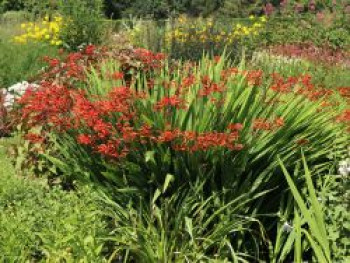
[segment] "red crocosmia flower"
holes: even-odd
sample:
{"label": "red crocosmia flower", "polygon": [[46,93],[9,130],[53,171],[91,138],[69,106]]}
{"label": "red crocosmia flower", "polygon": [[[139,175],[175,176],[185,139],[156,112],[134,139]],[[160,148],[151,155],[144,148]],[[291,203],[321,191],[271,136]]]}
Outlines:
{"label": "red crocosmia flower", "polygon": [[50,67],[55,67],[59,65],[60,63],[61,62],[57,59],[49,59],[49,63]]}
{"label": "red crocosmia flower", "polygon": [[323,108],[332,106],[332,103],[328,101],[325,100],[321,102],[320,106]]}
{"label": "red crocosmia flower", "polygon": [[95,52],[96,47],[93,45],[89,45],[87,46],[86,46],[85,50],[85,54],[89,55],[93,55]]}
{"label": "red crocosmia flower", "polygon": [[339,89],[338,87],[338,91],[341,96],[347,99],[350,99],[350,87],[340,87]]}
{"label": "red crocosmia flower", "polygon": [[131,127],[127,126],[128,127],[124,127],[121,129],[123,141],[126,142],[135,142],[139,137],[139,133],[136,131]]}
{"label": "red crocosmia flower", "polygon": [[122,72],[117,71],[112,74],[112,78],[115,80],[120,80],[124,78],[124,73]]}
{"label": "red crocosmia flower", "polygon": [[183,79],[182,83],[182,87],[185,88],[192,86],[195,82],[195,80],[196,80],[194,75],[191,75]]}
{"label": "red crocosmia flower", "polygon": [[350,110],[345,110],[342,114],[337,117],[337,121],[340,122],[350,122]]}
{"label": "red crocosmia flower", "polygon": [[201,78],[201,82],[203,86],[203,87],[207,87],[210,86],[211,82],[211,80],[209,76],[207,75],[206,75]]}
{"label": "red crocosmia flower", "polygon": [[246,76],[248,83],[255,86],[259,86],[260,85],[262,81],[263,71],[261,70],[253,70],[246,72]]}
{"label": "red crocosmia flower", "polygon": [[44,137],[43,137],[40,135],[33,133],[29,133],[25,135],[24,138],[32,143],[43,143],[44,141]]}
{"label": "red crocosmia flower", "polygon": [[155,60],[162,60],[166,59],[167,55],[166,57],[166,54],[162,53],[158,53],[154,55]]}
{"label": "red crocosmia flower", "polygon": [[284,126],[285,122],[284,123],[284,118],[280,117],[275,119],[275,124],[277,127],[281,127]]}
{"label": "red crocosmia flower", "polygon": [[178,109],[186,107],[185,106],[185,102],[177,96],[175,95],[173,96],[164,98],[155,105],[155,109],[157,110],[161,110],[161,109],[169,107],[169,106],[174,107]]}
{"label": "red crocosmia flower", "polygon": [[95,149],[97,152],[107,157],[117,159],[125,157],[129,151],[127,148],[123,147],[121,147],[121,141],[119,140],[110,140],[105,143],[98,145]]}
{"label": "red crocosmia flower", "polygon": [[232,148],[232,150],[240,151],[241,150],[244,148],[243,144],[235,144]]}
{"label": "red crocosmia flower", "polygon": [[214,61],[217,63],[219,63],[221,59],[221,56],[214,56]]}
{"label": "red crocosmia flower", "polygon": [[101,138],[105,138],[111,134],[112,125],[109,123],[103,122],[102,120],[98,120],[94,123],[93,128],[93,130],[98,133],[98,137]]}
{"label": "red crocosmia flower", "polygon": [[177,137],[178,139],[179,134],[180,134],[178,130],[172,130],[174,131],[168,130],[166,131],[162,131],[158,137],[157,140],[159,142],[170,142],[176,139]]}
{"label": "red crocosmia flower", "polygon": [[272,127],[271,123],[267,121],[268,120],[261,118],[259,118],[253,121],[253,129],[256,130],[265,130],[265,131],[273,129],[272,128]]}
{"label": "red crocosmia flower", "polygon": [[229,124],[228,127],[229,130],[241,130],[243,129],[243,125],[240,123],[231,123],[233,124]]}
{"label": "red crocosmia flower", "polygon": [[78,134],[77,140],[79,144],[86,145],[91,145],[93,143],[93,139],[92,139],[91,135],[81,134],[79,136]]}

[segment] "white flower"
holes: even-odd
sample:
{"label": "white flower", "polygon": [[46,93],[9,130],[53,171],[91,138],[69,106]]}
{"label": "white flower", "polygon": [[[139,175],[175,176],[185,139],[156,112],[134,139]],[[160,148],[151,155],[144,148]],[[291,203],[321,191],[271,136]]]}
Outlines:
{"label": "white flower", "polygon": [[26,81],[24,81],[15,84],[11,86],[6,90],[7,89],[3,89],[2,91],[5,96],[3,106],[6,108],[10,109],[13,105],[16,99],[21,97],[25,92],[28,88],[35,88],[33,89],[40,87],[36,84],[31,84]]}
{"label": "white flower", "polygon": [[339,167],[338,171],[340,175],[344,176],[348,176],[350,173],[350,160],[348,159],[340,162],[339,163]]}
{"label": "white flower", "polygon": [[284,232],[288,232],[287,233],[291,232],[293,228],[288,222],[287,220],[283,225],[282,227],[282,231]]}

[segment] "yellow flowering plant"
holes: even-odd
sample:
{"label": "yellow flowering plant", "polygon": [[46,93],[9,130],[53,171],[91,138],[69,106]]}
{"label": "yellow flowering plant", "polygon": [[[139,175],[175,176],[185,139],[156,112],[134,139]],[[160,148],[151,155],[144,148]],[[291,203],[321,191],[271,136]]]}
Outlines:
{"label": "yellow flowering plant", "polygon": [[52,45],[59,46],[63,44],[59,37],[60,31],[63,25],[63,19],[60,15],[53,16],[50,20],[50,18],[47,14],[41,21],[35,22],[22,23],[21,26],[23,33],[14,37],[14,42],[22,44],[25,44],[29,42],[43,42]]}
{"label": "yellow flowering plant", "polygon": [[260,17],[250,16],[249,19],[245,19],[237,22],[228,21],[215,21],[211,18],[205,19],[199,18],[193,19],[185,16],[181,16],[175,20],[170,30],[167,31],[165,37],[165,43],[169,50],[170,48],[172,53],[178,53],[179,58],[180,57],[187,53],[198,58],[202,55],[203,51],[219,54],[221,54],[225,47],[227,47],[229,52],[235,52],[240,42],[244,41],[246,47],[248,42],[252,42],[259,33],[266,26],[266,17]]}

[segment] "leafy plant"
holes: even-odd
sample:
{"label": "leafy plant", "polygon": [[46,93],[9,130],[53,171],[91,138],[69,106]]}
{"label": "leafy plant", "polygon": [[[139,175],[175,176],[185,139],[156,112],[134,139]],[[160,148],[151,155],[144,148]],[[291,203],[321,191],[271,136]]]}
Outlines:
{"label": "leafy plant", "polygon": [[[311,175],[303,153],[302,158],[304,171],[305,183],[306,183],[305,188],[308,190],[304,193],[303,189],[299,190],[296,185],[296,184],[284,165],[280,159],[279,161],[282,169],[294,198],[294,202],[292,202],[292,208],[294,203],[294,217],[289,236],[285,242],[284,249],[290,249],[292,244],[294,243],[294,255],[293,262],[302,262],[304,259],[306,251],[311,248],[313,256],[317,262],[332,262],[330,246],[326,225],[323,205],[318,200],[318,196]],[[281,258],[278,260],[273,261],[278,262],[283,259],[284,251],[282,251]],[[283,229],[279,229],[279,235],[283,235]],[[299,169],[296,173],[297,178],[300,180],[299,172]],[[308,246],[304,246],[306,242]]]}
{"label": "leafy plant", "polygon": [[233,201],[225,202],[223,193],[212,193],[210,197],[205,198],[204,189],[205,182],[197,182],[190,189],[186,186],[169,195],[167,191],[174,179],[173,175],[168,174],[163,187],[155,191],[151,200],[140,199],[134,203],[127,204],[127,210],[123,204],[113,202],[106,195],[105,199],[109,208],[106,212],[112,218],[115,224],[111,239],[117,246],[110,260],[118,258],[125,261],[160,262],[182,262],[186,261],[195,262],[207,261],[248,262],[252,258],[260,258],[256,251],[251,251],[250,246],[254,244],[258,246],[264,243],[264,231],[259,221],[246,214],[246,207],[255,199],[260,197],[265,193],[260,193],[253,197],[243,194]]}
{"label": "leafy plant", "polygon": [[76,50],[82,45],[95,44],[99,44],[103,41],[105,34],[105,29],[104,24],[102,21],[103,16],[102,7],[102,0],[84,1],[74,1],[76,0],[62,1],[59,2],[59,12],[63,15],[64,19],[65,26],[60,33],[60,38],[63,42],[66,48]]}
{"label": "leafy plant", "polygon": [[104,262],[106,244],[102,239],[108,235],[107,225],[99,211],[101,203],[98,194],[89,187],[81,187],[75,192],[68,192],[57,187],[49,189],[44,180],[38,180],[19,178],[14,174],[14,170],[9,159],[5,155],[5,151],[10,143],[15,143],[14,139],[6,140],[1,139],[0,144],[0,242],[0,260],[4,262],[41,261],[61,261],[81,260],[85,262]]}

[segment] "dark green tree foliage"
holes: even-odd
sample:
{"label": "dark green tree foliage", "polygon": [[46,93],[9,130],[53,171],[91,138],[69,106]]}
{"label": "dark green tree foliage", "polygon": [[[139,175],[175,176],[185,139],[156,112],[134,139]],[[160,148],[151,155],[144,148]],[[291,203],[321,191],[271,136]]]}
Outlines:
{"label": "dark green tree foliage", "polygon": [[21,10],[24,8],[24,0],[0,0],[0,12],[12,11],[16,11]]}
{"label": "dark green tree foliage", "polygon": [[260,14],[262,11],[262,6],[264,5],[264,1],[262,0],[224,0],[222,5],[221,5],[218,13],[222,16],[227,17],[245,17],[251,14]]}
{"label": "dark green tree foliage", "polygon": [[218,10],[223,4],[225,0],[133,0],[135,1],[127,0],[105,0],[105,12],[107,16],[115,18],[125,17],[131,15],[142,17],[150,16],[156,18],[165,18],[173,14],[185,13],[189,15],[196,16],[207,16]]}

